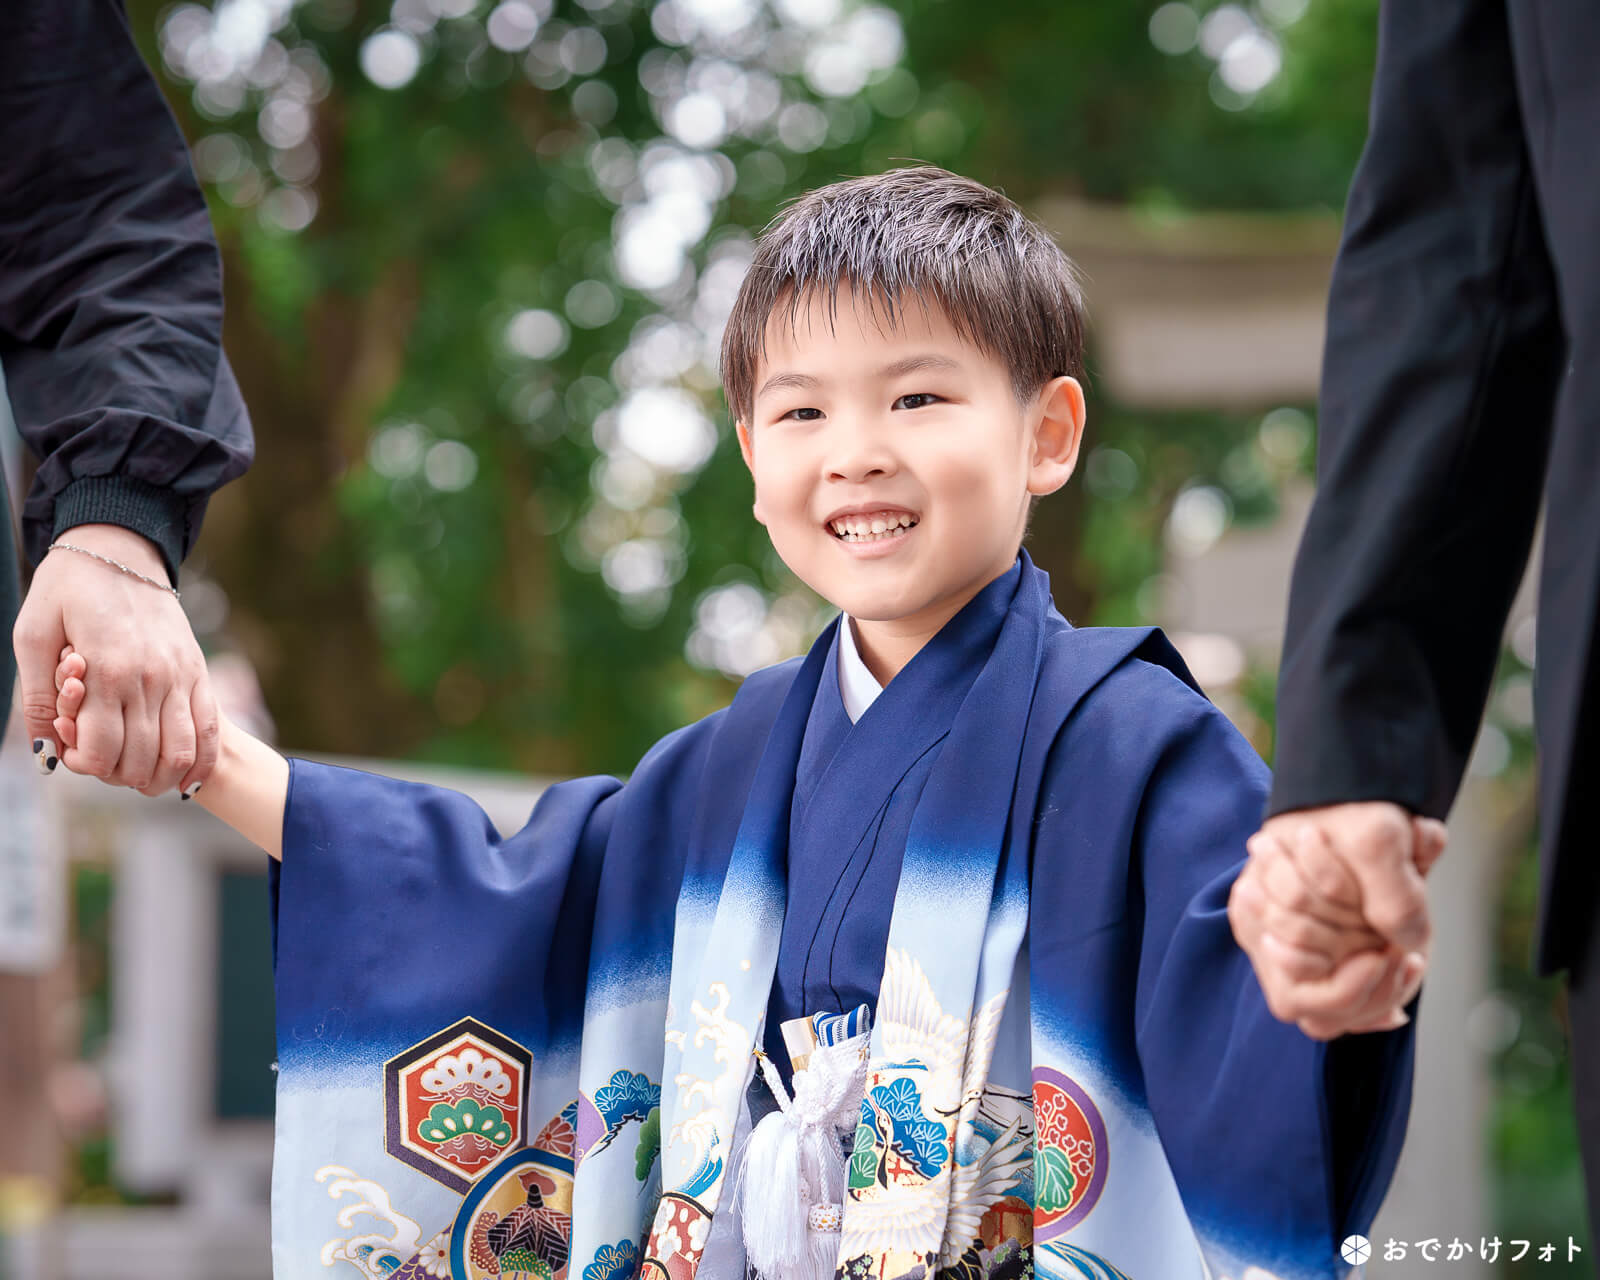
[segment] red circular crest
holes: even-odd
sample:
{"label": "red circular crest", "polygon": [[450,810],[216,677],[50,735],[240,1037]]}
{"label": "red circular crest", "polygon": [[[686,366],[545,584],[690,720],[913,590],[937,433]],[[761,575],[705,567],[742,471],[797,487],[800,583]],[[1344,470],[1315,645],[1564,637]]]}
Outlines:
{"label": "red circular crest", "polygon": [[1073,1080],[1052,1068],[1035,1068],[1033,1082],[1036,1131],[1035,1182],[1035,1239],[1041,1242],[1062,1235],[1078,1225],[1094,1207],[1104,1186],[1108,1161],[1107,1136],[1103,1119],[1089,1095]]}

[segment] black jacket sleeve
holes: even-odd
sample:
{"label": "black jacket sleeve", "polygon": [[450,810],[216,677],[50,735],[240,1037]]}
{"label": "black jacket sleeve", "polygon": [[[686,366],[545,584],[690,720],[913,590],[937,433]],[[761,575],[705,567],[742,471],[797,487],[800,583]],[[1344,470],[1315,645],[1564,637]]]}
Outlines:
{"label": "black jacket sleeve", "polygon": [[1519,110],[1503,0],[1389,0],[1383,7],[1369,137],[1352,189],[1331,291],[1321,393],[1318,492],[1295,565],[1279,690],[1276,771],[1269,812],[1354,800],[1394,800],[1412,811],[1442,817],[1459,785],[1494,670],[1504,621],[1525,563],[1538,510],[1554,397],[1565,361],[1565,347]]}
{"label": "black jacket sleeve", "polygon": [[158,545],[172,576],[194,542],[209,494],[247,469],[254,449],[248,418],[221,346],[222,299],[220,259],[182,135],[136,48],[116,0],[9,0],[0,6],[0,358],[17,425],[41,464],[22,516],[26,552],[37,561],[55,533],[85,522],[109,522],[140,532]]}

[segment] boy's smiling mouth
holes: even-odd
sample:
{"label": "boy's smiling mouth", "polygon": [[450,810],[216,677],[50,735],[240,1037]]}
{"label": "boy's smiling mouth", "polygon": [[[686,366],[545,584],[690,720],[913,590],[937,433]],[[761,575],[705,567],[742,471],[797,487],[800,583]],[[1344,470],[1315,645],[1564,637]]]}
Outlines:
{"label": "boy's smiling mouth", "polygon": [[902,508],[884,507],[852,508],[832,516],[824,523],[837,540],[849,543],[889,542],[901,539],[920,522],[920,517]]}

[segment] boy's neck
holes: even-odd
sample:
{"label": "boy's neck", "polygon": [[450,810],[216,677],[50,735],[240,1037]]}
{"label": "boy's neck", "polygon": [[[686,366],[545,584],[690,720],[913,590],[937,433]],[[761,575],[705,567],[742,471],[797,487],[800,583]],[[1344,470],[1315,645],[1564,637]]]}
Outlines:
{"label": "boy's neck", "polygon": [[896,626],[894,622],[873,622],[851,619],[856,650],[867,669],[880,686],[885,687],[914,656],[934,633],[919,636],[903,635],[883,630]]}
{"label": "boy's neck", "polygon": [[856,650],[864,665],[881,687],[885,687],[945,625],[987,586],[1008,571],[1015,557],[1012,561],[969,591],[941,603],[940,607],[902,618],[881,620],[851,619]]}

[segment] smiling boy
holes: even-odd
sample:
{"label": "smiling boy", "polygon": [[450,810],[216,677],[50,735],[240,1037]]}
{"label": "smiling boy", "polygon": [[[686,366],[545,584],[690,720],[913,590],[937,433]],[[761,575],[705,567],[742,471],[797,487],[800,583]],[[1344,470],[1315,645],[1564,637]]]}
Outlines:
{"label": "smiling boy", "polygon": [[[842,612],[804,657],[750,676],[729,708],[662,739],[626,783],[592,777],[550,787],[522,832],[502,840],[466,797],[279,756],[228,726],[218,769],[198,800],[273,853],[280,1077],[273,1244],[280,1277],[308,1275],[341,1260],[372,1276],[708,1277],[1097,1276],[1157,1280],[1338,1276],[1340,1239],[1369,1225],[1397,1160],[1410,1095],[1411,1029],[1319,1045],[1273,1019],[1228,928],[1226,899],[1266,796],[1266,770],[1153,629],[1073,629],[1051,606],[1047,579],[1020,549],[1031,504],[1071,477],[1084,428],[1081,303],[1071,266],[1050,239],[998,193],[940,170],[912,169],[831,185],[795,203],[763,236],[724,337],[723,376],[761,520],[785,564]],[[80,658],[62,668],[62,735],[83,692]]]}
{"label": "smiling boy", "polygon": [[833,295],[811,292],[790,317],[769,322],[759,388],[729,387],[738,407],[737,440],[755,483],[755,512],[787,566],[852,619],[860,655],[880,685],[888,682],[976,592],[1008,571],[1016,560],[1032,496],[1050,493],[1066,482],[1075,464],[1085,416],[1081,386],[1071,375],[1054,376],[1021,400],[1004,364],[964,340],[941,310],[913,308],[895,316],[882,298],[863,297],[846,281]]}
{"label": "smiling boy", "polygon": [[[977,185],[921,168],[835,185],[801,200],[763,240],[724,333],[723,377],[743,456],[755,479],[755,511],[789,569],[854,620],[864,662],[884,684],[982,587],[1015,563],[1032,500],[1064,485],[1074,469],[1085,418],[1081,373],[1083,330],[1081,296],[1071,266],[1047,236]],[[898,519],[904,533],[874,527],[872,516]],[[897,282],[885,267],[916,273],[914,281]],[[1015,236],[1006,254],[995,240]]]}

